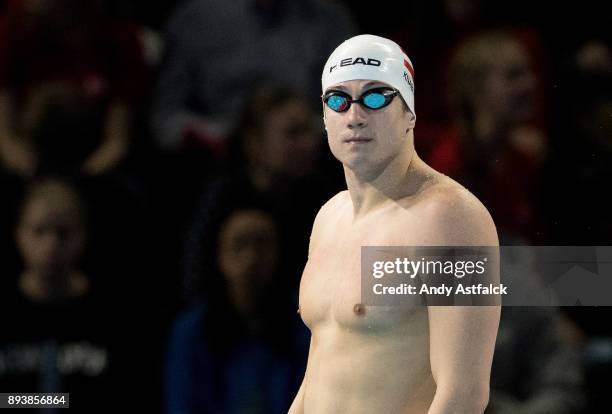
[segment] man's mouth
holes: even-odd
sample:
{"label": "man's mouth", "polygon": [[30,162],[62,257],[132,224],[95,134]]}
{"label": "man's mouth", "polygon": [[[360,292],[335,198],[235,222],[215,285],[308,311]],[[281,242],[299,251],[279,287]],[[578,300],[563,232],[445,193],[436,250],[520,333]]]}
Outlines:
{"label": "man's mouth", "polygon": [[349,137],[342,140],[346,143],[351,143],[358,144],[365,143],[369,142],[373,140],[372,138],[364,137]]}

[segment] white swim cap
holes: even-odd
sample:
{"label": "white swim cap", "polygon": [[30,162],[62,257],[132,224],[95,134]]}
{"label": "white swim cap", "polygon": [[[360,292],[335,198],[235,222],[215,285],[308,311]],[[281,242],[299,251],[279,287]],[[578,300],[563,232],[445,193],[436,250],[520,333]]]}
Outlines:
{"label": "white swim cap", "polygon": [[380,81],[385,83],[398,90],[411,112],[415,115],[414,104],[414,72],[412,64],[409,58],[399,45],[388,39],[377,36],[364,34],[356,36],[346,40],[335,49],[328,59],[324,67],[322,77],[322,87],[323,93],[331,86],[341,82],[360,79]]}

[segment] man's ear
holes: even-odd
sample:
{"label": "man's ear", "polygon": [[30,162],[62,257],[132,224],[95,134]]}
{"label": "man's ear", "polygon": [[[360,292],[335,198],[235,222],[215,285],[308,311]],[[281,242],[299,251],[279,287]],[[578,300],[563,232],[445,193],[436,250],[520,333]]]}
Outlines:
{"label": "man's ear", "polygon": [[416,121],[416,117],[413,113],[409,111],[409,116],[408,114],[409,119],[408,122],[408,126],[405,132],[407,133],[412,129],[414,129]]}
{"label": "man's ear", "polygon": [[327,121],[326,117],[326,113],[324,103],[323,106],[323,117],[324,127],[326,131],[327,129],[326,121]]}

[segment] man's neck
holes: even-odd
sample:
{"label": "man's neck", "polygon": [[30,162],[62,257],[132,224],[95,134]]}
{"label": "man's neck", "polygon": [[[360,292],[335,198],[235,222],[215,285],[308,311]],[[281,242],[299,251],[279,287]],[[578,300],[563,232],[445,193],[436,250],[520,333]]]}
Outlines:
{"label": "man's neck", "polygon": [[410,195],[416,193],[426,178],[425,175],[428,168],[413,149],[408,149],[396,157],[380,171],[357,171],[344,167],[344,173],[353,207],[353,216],[355,220],[366,215],[388,203]]}

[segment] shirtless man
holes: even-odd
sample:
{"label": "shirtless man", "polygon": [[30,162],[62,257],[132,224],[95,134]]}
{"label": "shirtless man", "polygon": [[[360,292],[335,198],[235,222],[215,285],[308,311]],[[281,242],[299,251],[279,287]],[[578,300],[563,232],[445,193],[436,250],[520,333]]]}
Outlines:
{"label": "shirtless man", "polygon": [[289,414],[400,414],[483,413],[488,401],[490,371],[500,312],[499,306],[414,306],[410,307],[368,306],[361,303],[360,246],[470,246],[498,246],[495,226],[486,208],[462,186],[426,165],[415,152],[413,130],[415,124],[412,64],[397,44],[387,39],[369,35],[360,35],[345,41],[330,56],[323,72],[324,121],[332,154],[343,164],[348,190],[338,193],[320,209],[313,226],[308,259],[300,285],[300,315],[311,331],[309,358],[303,382],[289,410]]}

